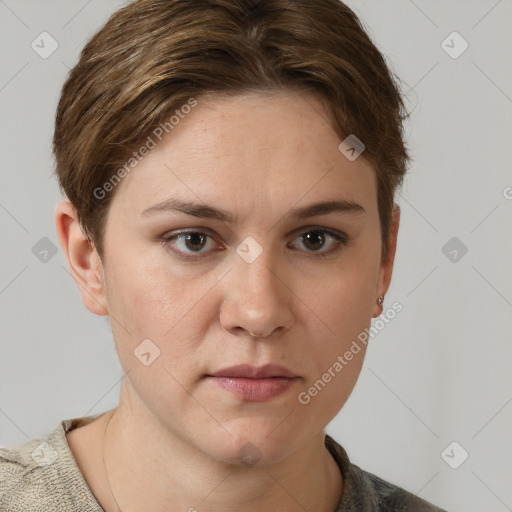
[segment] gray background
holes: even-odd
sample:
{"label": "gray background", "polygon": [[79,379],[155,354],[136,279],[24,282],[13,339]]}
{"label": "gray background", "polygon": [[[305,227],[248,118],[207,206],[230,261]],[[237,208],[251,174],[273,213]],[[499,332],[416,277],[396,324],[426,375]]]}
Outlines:
{"label": "gray background", "polygon": [[[447,1],[421,0],[368,0],[348,2],[358,13],[403,82],[412,116],[406,127],[414,161],[398,201],[403,211],[394,274],[385,307],[399,300],[405,309],[372,339],[361,377],[350,400],[326,430],[345,446],[354,463],[453,512],[512,510],[512,426],[512,121],[512,0]],[[83,306],[60,249],[53,221],[53,209],[60,196],[54,177],[50,146],[56,105],[64,79],[86,41],[123,2],[99,0],[48,1],[0,0],[1,65],[0,70],[1,159],[0,220],[2,251],[0,281],[0,444],[5,446],[43,435],[61,419],[98,413],[116,407],[122,373],[114,348],[107,318],[93,316]],[[30,46],[46,30],[60,46],[45,60]],[[43,236],[58,247],[55,255],[40,256]],[[452,57],[463,48],[461,40],[449,35],[457,30],[470,46],[457,59]],[[456,469],[448,466],[460,464],[465,449],[470,457]]]}

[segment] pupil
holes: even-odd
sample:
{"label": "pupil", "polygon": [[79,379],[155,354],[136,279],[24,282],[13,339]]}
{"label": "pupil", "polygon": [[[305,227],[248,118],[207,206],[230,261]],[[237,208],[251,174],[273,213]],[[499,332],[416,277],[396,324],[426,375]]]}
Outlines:
{"label": "pupil", "polygon": [[321,248],[324,242],[324,237],[322,233],[317,231],[314,231],[309,233],[305,234],[306,244],[310,246],[309,247],[313,249],[317,249]]}
{"label": "pupil", "polygon": [[[186,243],[188,248],[193,249],[200,249],[204,244],[204,239],[205,237],[199,233],[192,233],[186,235]],[[188,243],[192,241],[192,244]],[[199,247],[196,246],[198,245]]]}

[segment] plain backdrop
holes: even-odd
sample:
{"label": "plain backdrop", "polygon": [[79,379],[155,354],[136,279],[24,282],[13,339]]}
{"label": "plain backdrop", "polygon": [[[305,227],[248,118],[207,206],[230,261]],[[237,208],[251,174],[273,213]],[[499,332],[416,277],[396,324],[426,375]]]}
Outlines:
{"label": "plain backdrop", "polygon": [[[371,340],[363,370],[351,398],[326,430],[345,447],[354,463],[453,512],[512,511],[512,371],[512,30],[512,2],[491,0],[355,0],[350,2],[402,81],[412,115],[406,127],[413,162],[399,197],[402,215],[394,273],[385,306],[399,300],[404,309]],[[103,412],[117,405],[121,375],[107,318],[90,314],[83,305],[59,245],[53,221],[53,207],[61,198],[53,172],[51,145],[55,110],[62,85],[84,44],[122,2],[101,0],[4,0],[0,2],[0,173],[0,221],[2,250],[0,270],[0,444],[6,446],[46,434],[59,420]],[[59,45],[46,59],[32,46],[44,36],[46,52]]]}

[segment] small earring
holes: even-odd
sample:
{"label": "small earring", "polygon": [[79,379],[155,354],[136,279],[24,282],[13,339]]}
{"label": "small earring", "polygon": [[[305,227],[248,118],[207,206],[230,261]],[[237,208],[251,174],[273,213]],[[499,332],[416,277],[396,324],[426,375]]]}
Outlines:
{"label": "small earring", "polygon": [[382,306],[384,301],[384,296],[380,296],[377,300],[377,303],[380,305],[378,306]]}

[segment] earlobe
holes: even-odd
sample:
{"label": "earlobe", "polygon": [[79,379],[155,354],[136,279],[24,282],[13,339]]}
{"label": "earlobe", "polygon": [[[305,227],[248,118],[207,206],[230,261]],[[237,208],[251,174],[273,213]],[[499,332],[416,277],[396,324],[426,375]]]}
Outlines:
{"label": "earlobe", "polygon": [[70,272],[79,288],[83,303],[88,310],[97,315],[108,315],[108,309],[105,292],[105,288],[102,269],[102,263],[96,250],[84,234],[79,223],[75,208],[69,200],[65,199],[57,204],[54,211],[54,220],[61,247],[68,263]]}
{"label": "earlobe", "polygon": [[[382,261],[379,280],[376,292],[376,297],[385,296],[390,284],[393,268],[397,245],[397,241],[400,219],[400,213],[401,213],[399,205],[394,204],[392,215],[392,219],[389,233],[388,244],[388,250],[387,257]],[[373,316],[375,318],[381,314],[381,306],[376,306]]]}

